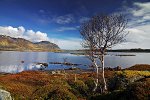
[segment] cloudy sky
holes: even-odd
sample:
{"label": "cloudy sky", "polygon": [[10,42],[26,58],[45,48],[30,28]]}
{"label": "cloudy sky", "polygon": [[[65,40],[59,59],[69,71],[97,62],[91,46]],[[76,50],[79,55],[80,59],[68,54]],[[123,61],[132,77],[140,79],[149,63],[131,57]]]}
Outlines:
{"label": "cloudy sky", "polygon": [[127,31],[131,32],[130,33],[127,37],[127,42],[113,47],[113,49],[117,49],[128,48],[126,49],[135,48],[150,48],[150,0],[0,0],[0,35],[6,35],[14,37],[19,37],[24,38],[33,42],[36,42],[44,40],[53,42],[59,45],[60,48],[65,49],[81,49],[81,41],[80,34],[78,30],[78,29],[83,21],[87,20],[92,16],[99,13],[105,13],[109,14],[116,13],[121,13],[119,12],[126,14],[129,20]]}

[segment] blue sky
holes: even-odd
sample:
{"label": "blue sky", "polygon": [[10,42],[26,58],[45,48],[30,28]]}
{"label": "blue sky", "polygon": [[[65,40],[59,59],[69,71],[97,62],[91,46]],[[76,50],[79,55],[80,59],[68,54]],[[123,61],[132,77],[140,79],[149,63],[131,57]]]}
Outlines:
{"label": "blue sky", "polygon": [[[150,6],[150,0],[0,0],[0,34],[7,35],[14,37],[21,37],[29,40],[35,42],[43,40],[47,40],[53,42],[57,44],[63,49],[80,49],[81,47],[80,43],[81,41],[80,34],[78,30],[78,29],[83,21],[87,20],[92,16],[99,13],[108,13],[108,14],[120,12],[127,14],[130,21],[129,25],[130,25],[128,30],[131,31],[132,34],[128,36],[129,42],[117,46],[114,48],[150,48],[150,46],[146,43],[150,41],[145,37],[150,36],[148,33],[149,29],[145,31],[145,29],[150,27],[150,11],[149,13],[150,8],[147,6]],[[139,45],[140,44],[138,43],[143,41],[138,41],[131,38],[138,34],[137,38],[142,39],[147,41],[143,44]],[[146,34],[144,38],[143,34]],[[135,46],[130,46],[128,45],[133,45]]]}

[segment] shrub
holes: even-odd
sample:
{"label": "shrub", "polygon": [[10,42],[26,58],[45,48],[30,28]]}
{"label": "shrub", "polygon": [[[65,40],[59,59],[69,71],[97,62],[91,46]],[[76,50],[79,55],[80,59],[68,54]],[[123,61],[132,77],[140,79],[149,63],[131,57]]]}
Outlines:
{"label": "shrub", "polygon": [[48,94],[48,98],[45,98],[45,100],[77,100],[77,97],[73,94],[67,90],[62,88],[58,88]]}
{"label": "shrub", "polygon": [[127,100],[124,96],[124,91],[115,91],[105,94],[100,94],[94,95],[89,98],[89,100]]}
{"label": "shrub", "polygon": [[[88,87],[83,81],[79,80],[75,81],[76,82],[72,81],[69,81],[69,85],[71,86],[73,94],[74,93],[78,93],[74,95],[81,95],[84,96],[82,97],[87,96],[88,91]],[[81,94],[79,94],[79,93],[80,93]]]}
{"label": "shrub", "polygon": [[88,87],[89,91],[89,92],[93,90],[95,86],[94,79],[92,78],[90,78],[86,80],[85,83]]}
{"label": "shrub", "polygon": [[123,73],[118,73],[120,74],[116,73],[115,76],[108,81],[108,88],[110,91],[117,90],[123,90],[127,85],[128,83],[128,79],[127,81],[125,73],[121,72]]}
{"label": "shrub", "polygon": [[45,99],[43,98],[48,98],[49,93],[53,92],[55,89],[69,90],[71,88],[68,84],[68,83],[62,80],[60,80],[54,79],[56,80],[52,80],[48,85],[42,86],[38,88],[37,87],[37,91],[36,89],[33,95],[34,98],[32,99],[38,99],[38,100],[42,98]]}
{"label": "shrub", "polygon": [[136,82],[132,84],[129,85],[126,90],[126,96],[130,99],[131,96],[133,99],[134,100],[150,100],[150,78],[148,78],[141,81],[137,82]]}

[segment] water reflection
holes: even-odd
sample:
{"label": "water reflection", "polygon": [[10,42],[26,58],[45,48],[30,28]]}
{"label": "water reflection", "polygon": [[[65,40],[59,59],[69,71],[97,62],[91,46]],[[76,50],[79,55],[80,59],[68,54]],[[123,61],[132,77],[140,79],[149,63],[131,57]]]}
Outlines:
{"label": "water reflection", "polygon": [[24,67],[20,65],[10,65],[6,66],[0,66],[0,72],[13,73],[20,72],[24,70]]}
{"label": "water reflection", "polygon": [[12,73],[16,73],[21,72],[25,70],[37,70],[41,68],[41,66],[36,64],[29,64],[27,65],[10,65],[4,66],[0,66],[0,72]]}
{"label": "water reflection", "polygon": [[[49,69],[63,69],[70,68],[70,66],[68,66],[62,65],[64,66],[58,65],[50,65],[49,62],[63,62],[63,58],[67,58],[67,61],[71,63],[79,64],[83,64],[80,66],[77,66],[86,70],[87,66],[81,66],[83,65],[90,65],[90,62],[87,57],[83,56],[79,56],[67,53],[59,53],[41,52],[22,52],[6,51],[2,51],[4,52],[0,52],[0,72],[4,72],[13,73],[20,72],[26,70],[36,70],[40,68],[40,65],[37,65],[37,63],[47,63],[48,65],[49,66],[45,69],[51,70]],[[118,53],[114,52],[116,53],[107,53],[110,55],[106,55],[105,60],[105,66],[110,67],[122,66],[124,68],[131,66],[135,64],[150,64],[150,53],[132,53],[133,55],[137,55],[135,56],[115,56],[116,54],[121,55],[130,54],[128,53]]]}

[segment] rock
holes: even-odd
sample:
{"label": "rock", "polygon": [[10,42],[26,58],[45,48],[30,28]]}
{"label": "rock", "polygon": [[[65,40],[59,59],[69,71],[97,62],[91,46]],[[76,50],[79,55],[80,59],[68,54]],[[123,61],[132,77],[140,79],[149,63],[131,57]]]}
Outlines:
{"label": "rock", "polygon": [[39,70],[43,70],[47,68],[48,67],[48,63],[39,63],[35,64],[40,66]]}
{"label": "rock", "polygon": [[61,71],[59,70],[55,71],[51,71],[51,74],[61,74]]}
{"label": "rock", "polygon": [[50,72],[53,74],[56,74],[56,72],[54,71]]}
{"label": "rock", "polygon": [[13,100],[10,93],[7,91],[0,89],[0,100]]}
{"label": "rock", "polygon": [[78,66],[82,64],[75,64],[67,62],[48,62],[51,64],[60,64],[68,66]]}
{"label": "rock", "polygon": [[46,67],[48,67],[48,63],[38,63],[36,64],[42,65]]}
{"label": "rock", "polygon": [[109,67],[105,67],[105,70],[114,71],[120,71],[122,69],[121,66],[118,66],[113,68]]}
{"label": "rock", "polygon": [[21,61],[21,63],[24,63],[24,61]]}
{"label": "rock", "polygon": [[72,67],[67,70],[77,70],[81,69],[76,67]]}
{"label": "rock", "polygon": [[114,70],[117,71],[121,71],[122,68],[120,67],[122,66],[118,66],[114,68],[109,68],[109,70],[114,71]]}
{"label": "rock", "polygon": [[129,78],[129,82],[131,82],[132,83],[141,79],[144,79],[146,77],[142,76],[135,76],[131,78]]}
{"label": "rock", "polygon": [[121,70],[121,66],[116,66],[118,67],[114,68],[115,70],[120,71]]}
{"label": "rock", "polygon": [[57,74],[61,74],[61,71],[57,71]]}

